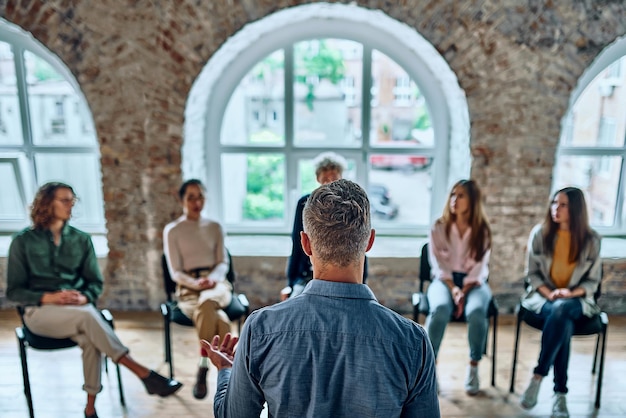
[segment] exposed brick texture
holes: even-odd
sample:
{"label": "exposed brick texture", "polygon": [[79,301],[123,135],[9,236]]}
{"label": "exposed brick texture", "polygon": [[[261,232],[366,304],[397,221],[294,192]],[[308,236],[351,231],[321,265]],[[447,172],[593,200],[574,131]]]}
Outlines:
{"label": "exposed brick texture", "polygon": [[[224,42],[245,25],[284,8],[312,3],[308,1],[172,1],[56,0],[50,1],[0,1],[0,16],[26,30],[63,60],[80,84],[93,115],[101,148],[104,198],[110,251],[105,270],[107,284],[103,304],[113,308],[154,309],[162,298],[159,260],[162,227],[180,211],[173,195],[181,180],[180,162],[185,104],[193,82],[209,59]],[[352,1],[363,8],[377,9],[415,29],[435,46],[457,76],[470,104],[472,175],[483,186],[494,231],[494,248],[491,268],[495,293],[505,300],[518,293],[524,250],[530,227],[541,219],[549,193],[561,118],[567,109],[569,97],[579,77],[603,48],[626,33],[626,3],[619,1],[454,1]],[[239,285],[255,296],[254,305],[270,303],[283,284],[284,258],[239,260],[242,272]],[[417,260],[399,263],[407,270],[389,269],[383,260],[374,261],[372,286],[380,299],[400,310],[408,310],[408,294],[413,285]],[[608,262],[605,268],[607,300],[618,311],[626,295],[626,261]],[[1,261],[0,271],[4,277],[5,260]],[[5,283],[0,284],[0,300],[4,292]]]}

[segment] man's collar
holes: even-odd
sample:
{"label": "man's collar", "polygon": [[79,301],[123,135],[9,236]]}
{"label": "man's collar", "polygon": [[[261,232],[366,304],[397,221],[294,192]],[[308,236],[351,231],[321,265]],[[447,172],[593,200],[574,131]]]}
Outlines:
{"label": "man's collar", "polygon": [[355,299],[369,299],[377,301],[375,295],[367,285],[353,283],[328,281],[317,279],[313,279],[308,283],[303,292],[307,294],[325,296],[346,298]]}

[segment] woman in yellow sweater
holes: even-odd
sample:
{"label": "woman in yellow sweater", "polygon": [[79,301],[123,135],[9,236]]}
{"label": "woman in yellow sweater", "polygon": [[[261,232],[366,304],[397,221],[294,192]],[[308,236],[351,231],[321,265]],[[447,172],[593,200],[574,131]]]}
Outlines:
{"label": "woman in yellow sweater", "polygon": [[565,396],[567,392],[567,373],[570,351],[570,343],[575,321],[584,315],[590,317],[599,312],[594,296],[601,279],[600,237],[589,225],[586,203],[583,193],[579,188],[568,187],[555,192],[543,223],[535,227],[531,232],[528,244],[526,273],[531,284],[529,293],[522,299],[522,304],[529,312],[544,321],[539,359],[528,387],[522,396],[520,402],[522,407],[529,409],[535,406],[541,381],[548,373],[550,367],[554,366],[554,385],[555,399],[553,409],[553,417],[569,417]]}

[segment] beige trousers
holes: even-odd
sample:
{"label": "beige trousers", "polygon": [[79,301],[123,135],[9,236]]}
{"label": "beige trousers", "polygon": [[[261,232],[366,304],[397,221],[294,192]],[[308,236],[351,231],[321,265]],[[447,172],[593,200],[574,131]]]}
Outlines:
{"label": "beige trousers", "polygon": [[102,317],[99,311],[91,304],[81,306],[59,305],[43,305],[39,307],[27,307],[25,311],[24,322],[31,331],[39,335],[54,338],[70,338],[77,343],[82,350],[82,356],[84,380],[83,390],[90,394],[94,395],[100,392],[102,388],[101,381],[102,353],[104,353],[116,362],[129,351],[120,341],[109,325]]}
{"label": "beige trousers", "polygon": [[210,342],[215,334],[223,337],[226,333],[230,332],[230,322],[228,317],[221,308],[229,305],[232,299],[232,286],[227,280],[219,283],[212,289],[207,289],[200,292],[185,288],[179,287],[177,291],[178,297],[178,306],[184,314],[193,320],[199,339],[204,339]]}

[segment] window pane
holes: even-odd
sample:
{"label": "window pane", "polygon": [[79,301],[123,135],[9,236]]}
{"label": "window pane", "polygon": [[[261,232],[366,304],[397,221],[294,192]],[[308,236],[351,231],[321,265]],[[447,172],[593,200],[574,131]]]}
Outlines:
{"label": "window pane", "polygon": [[0,41],[0,145],[21,145],[23,141],[22,129],[17,91],[15,70],[14,57],[10,45]]}
{"label": "window pane", "polygon": [[621,71],[621,66],[626,58],[622,57],[604,70],[588,85],[578,98],[566,120],[566,124],[561,141],[561,145],[579,147],[623,147],[626,134],[626,89],[626,71]]}
{"label": "window pane", "polygon": [[284,144],[285,137],[284,128],[284,50],[278,50],[271,54],[255,65],[253,69],[244,76],[230,98],[223,118],[221,134],[221,143],[227,145],[266,145],[275,146]]}
{"label": "window pane", "polygon": [[361,44],[352,41],[335,39],[305,40],[294,45],[294,145],[299,146],[322,147],[357,147],[361,145],[361,114],[362,64],[363,49]]}
{"label": "window pane", "polygon": [[402,67],[380,51],[374,50],[372,56],[371,121],[370,126],[370,144],[375,145],[386,146],[391,143],[400,144],[407,146],[434,146],[434,133],[425,99],[416,84]]}
{"label": "window pane", "polygon": [[22,200],[15,173],[15,169],[16,165],[10,162],[0,161],[0,185],[0,196],[4,197],[0,201],[0,220],[5,221],[26,221],[26,204]]}
{"label": "window pane", "polygon": [[[383,222],[388,224],[429,225],[430,217],[432,174],[430,168],[432,161],[429,157],[414,155],[372,155],[370,161],[372,168],[369,174],[369,183],[368,192],[372,209],[372,217],[375,224]],[[385,167],[374,167],[374,161],[385,161]],[[387,160],[378,160],[377,157],[385,157]],[[414,165],[406,165],[407,161]],[[392,163],[398,165],[388,165]]]}
{"label": "window pane", "polygon": [[225,224],[238,224],[242,222],[267,225],[279,223],[283,225],[285,217],[285,156],[280,154],[254,153],[230,153],[221,155],[222,190],[225,197],[223,201],[223,211]]}
{"label": "window pane", "polygon": [[588,205],[589,218],[592,226],[613,226],[617,199],[617,193],[621,169],[622,158],[618,156],[602,156],[598,157],[580,156],[560,156],[557,162],[554,186],[555,190],[568,186],[575,186],[585,191]]}
{"label": "window pane", "polygon": [[25,51],[24,55],[29,99],[30,116],[33,136],[33,143],[37,145],[96,145],[95,131],[90,117],[90,113],[80,96],[76,93],[70,83],[46,61],[30,52]]}
{"label": "window pane", "polygon": [[37,154],[35,160],[39,186],[50,181],[62,181],[73,187],[79,199],[73,210],[72,224],[79,226],[98,226],[103,227],[104,214],[99,159],[98,155],[84,154]]}

